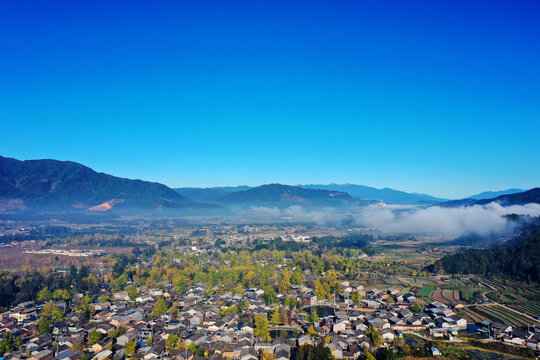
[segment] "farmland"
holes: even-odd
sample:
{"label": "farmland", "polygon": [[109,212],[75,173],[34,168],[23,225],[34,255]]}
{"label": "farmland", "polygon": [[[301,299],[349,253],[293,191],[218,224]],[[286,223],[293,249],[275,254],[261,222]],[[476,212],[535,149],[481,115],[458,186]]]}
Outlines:
{"label": "farmland", "polygon": [[498,322],[520,328],[525,328],[532,325],[540,323],[539,321],[535,321],[530,318],[507,309],[499,305],[479,305],[466,308],[466,314],[475,322],[487,321],[492,322]]}

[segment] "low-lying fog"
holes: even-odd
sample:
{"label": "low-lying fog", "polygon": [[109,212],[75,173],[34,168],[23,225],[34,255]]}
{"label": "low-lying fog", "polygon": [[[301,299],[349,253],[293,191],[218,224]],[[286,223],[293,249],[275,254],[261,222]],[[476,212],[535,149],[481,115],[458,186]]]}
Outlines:
{"label": "low-lying fog", "polygon": [[292,221],[313,222],[324,225],[341,224],[347,223],[349,225],[367,227],[385,232],[399,233],[438,234],[446,238],[455,238],[462,235],[473,234],[484,236],[498,234],[511,233],[516,224],[503,216],[509,214],[526,215],[534,217],[540,216],[540,204],[533,203],[524,205],[502,206],[496,202],[485,205],[477,205],[465,207],[449,208],[435,206],[429,207],[415,207],[391,206],[378,204],[350,209],[346,212],[330,208],[313,210],[299,206],[293,206],[283,209],[264,207],[251,207],[249,211],[251,216],[266,218],[288,218]]}

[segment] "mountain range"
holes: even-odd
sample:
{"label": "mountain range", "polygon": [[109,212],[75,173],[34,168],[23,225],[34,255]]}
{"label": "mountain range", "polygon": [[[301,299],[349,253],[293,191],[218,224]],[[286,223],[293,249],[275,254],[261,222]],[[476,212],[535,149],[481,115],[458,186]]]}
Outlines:
{"label": "mountain range", "polygon": [[71,161],[45,160],[28,160],[22,161],[0,156],[0,210],[14,210],[65,211],[106,211],[112,209],[171,209],[194,208],[215,208],[216,205],[199,204],[194,202],[168,187],[159,183],[127,179],[97,172],[88,167]]}
{"label": "mountain range", "polygon": [[446,207],[458,207],[462,206],[483,205],[493,202],[496,202],[504,206],[515,205],[521,205],[531,203],[540,203],[540,188],[534,188],[529,190],[516,193],[505,194],[491,198],[477,199],[473,198],[469,198],[457,200],[452,200],[436,204],[437,206]]}
{"label": "mountain range", "polygon": [[502,195],[509,195],[522,192],[524,191],[523,189],[513,188],[509,189],[508,189],[500,191],[487,191],[474,195],[467,197],[470,199],[482,200],[483,199],[492,199]]}
{"label": "mountain range", "polygon": [[448,199],[437,198],[426,194],[416,193],[409,193],[389,188],[385,188],[379,189],[362,185],[348,184],[331,184],[327,185],[315,184],[310,184],[308,185],[297,185],[303,188],[310,189],[321,189],[346,192],[352,196],[368,200],[381,201],[390,204],[423,205],[429,205],[441,202],[447,201]]}
{"label": "mountain range", "polygon": [[205,188],[182,188],[172,189],[160,183],[128,179],[97,172],[86,166],[75,162],[46,159],[42,160],[19,160],[0,156],[0,213],[21,212],[75,212],[98,213],[102,212],[121,213],[161,212],[175,214],[226,214],[239,207],[261,206],[283,208],[295,205],[306,207],[340,207],[363,206],[381,201],[392,204],[440,205],[448,207],[481,204],[496,201],[506,205],[534,202],[540,203],[540,189],[536,188],[523,192],[513,193],[516,189],[505,190],[500,195],[486,200],[484,196],[500,194],[496,192],[486,192],[466,199],[447,201],[426,194],[410,193],[387,188],[379,189],[355,184],[303,185],[294,186],[279,184],[268,184],[255,187],[246,186]]}
{"label": "mountain range", "polygon": [[194,188],[176,188],[175,190],[184,196],[196,201],[220,204],[226,206],[269,206],[281,208],[296,205],[300,205],[309,207],[318,206],[364,205],[371,202],[362,199],[358,199],[345,192],[321,189],[306,189],[302,187],[279,184],[268,184],[255,187],[242,186],[232,187]]}
{"label": "mountain range", "polygon": [[[412,193],[405,192],[388,188],[379,189],[362,185],[348,184],[330,184],[326,185],[318,184],[310,184],[306,185],[297,185],[296,188],[315,190],[323,190],[337,192],[346,193],[353,197],[371,202],[376,201],[381,201],[389,204],[424,205],[429,205],[441,202],[447,201],[447,199],[438,198],[426,194]],[[239,192],[253,189],[252,187],[244,186],[236,187],[222,187],[200,188],[175,188],[179,193],[196,201],[220,202],[227,197],[232,198],[231,193]]]}

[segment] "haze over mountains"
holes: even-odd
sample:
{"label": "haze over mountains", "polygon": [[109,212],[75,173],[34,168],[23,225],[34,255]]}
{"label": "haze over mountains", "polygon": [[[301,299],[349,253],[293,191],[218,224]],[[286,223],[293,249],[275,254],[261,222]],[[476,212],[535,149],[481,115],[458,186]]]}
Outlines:
{"label": "haze over mountains", "polygon": [[254,187],[241,186],[237,187],[195,188],[179,188],[175,189],[179,193],[196,201],[202,201],[232,206],[239,205],[271,206],[281,208],[294,205],[298,205],[310,207],[315,206],[365,205],[372,202],[363,199],[355,198],[346,192],[323,189],[307,189],[300,186],[294,186],[279,184],[267,184]]}
{"label": "haze over mountains", "polygon": [[352,196],[368,200],[373,200],[380,201],[391,204],[405,204],[409,205],[413,204],[420,205],[427,205],[449,200],[447,199],[437,198],[426,194],[412,193],[405,192],[388,188],[379,189],[362,185],[348,184],[330,184],[328,185],[314,184],[308,185],[299,185],[300,187],[314,189],[323,189],[347,192]]}
{"label": "haze over mountains", "polygon": [[[330,184],[326,185],[320,184],[311,184],[307,185],[296,185],[297,188],[317,190],[322,190],[346,193],[353,197],[364,200],[375,201],[381,201],[389,204],[426,205],[447,201],[448,199],[437,198],[426,194],[409,193],[388,188],[378,189],[362,185],[348,184]],[[230,193],[248,190],[253,188],[246,186],[240,186],[238,187],[224,187],[202,188],[175,188],[175,190],[185,196],[197,201],[219,201],[224,197]]]}
{"label": "haze over mountains", "polygon": [[[469,199],[446,201],[426,194],[408,193],[388,188],[380,189],[355,184],[303,185],[294,186],[279,184],[270,184],[253,187],[246,186],[205,188],[184,188],[172,189],[160,183],[127,179],[97,172],[88,167],[71,161],[43,160],[28,160],[22,161],[0,156],[0,212],[86,212],[90,213],[103,212],[130,212],[135,213],[142,211],[181,212],[185,214],[222,214],[239,207],[248,208],[252,206],[282,208],[298,205],[308,209],[321,208],[344,208],[364,206],[380,202],[391,204],[424,205],[433,205],[442,201],[441,206],[448,207],[488,203],[494,201],[506,204],[521,204],[533,202],[540,203],[540,189],[536,188],[525,192],[512,193],[520,189],[511,189],[500,192],[488,192],[476,195]],[[487,200],[484,196],[500,194],[504,194]]]}

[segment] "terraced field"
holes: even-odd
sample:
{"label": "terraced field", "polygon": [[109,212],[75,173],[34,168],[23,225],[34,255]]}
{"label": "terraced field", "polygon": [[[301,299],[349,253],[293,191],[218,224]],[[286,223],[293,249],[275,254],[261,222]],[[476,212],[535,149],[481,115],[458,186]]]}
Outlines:
{"label": "terraced field", "polygon": [[536,317],[540,316],[540,305],[538,304],[513,304],[509,305],[506,305],[513,309],[531,316]]}
{"label": "terraced field", "polygon": [[494,322],[498,322],[514,326],[515,324],[511,321],[507,319],[506,319],[495,312],[491,311],[488,307],[474,307],[474,312],[484,317],[487,321]]}
{"label": "terraced field", "polygon": [[441,294],[444,299],[445,299],[446,303],[461,302],[460,295],[460,291],[458,290],[443,289]]}
{"label": "terraced field", "polygon": [[476,311],[471,307],[467,307],[466,309],[466,313],[475,323],[479,323],[483,321],[491,321],[489,318],[481,314]]}
{"label": "terraced field", "polygon": [[524,319],[517,314],[500,307],[493,306],[490,308],[502,317],[511,321],[517,326],[521,326],[522,327],[526,326],[531,323],[525,319]]}
{"label": "terraced field", "polygon": [[421,289],[416,295],[417,298],[424,298],[426,301],[431,302],[433,301],[432,295],[435,290],[435,288],[433,287],[423,287],[425,288],[421,288]]}
{"label": "terraced field", "polygon": [[432,299],[436,301],[438,301],[445,304],[450,303],[443,297],[442,293],[442,289],[438,288],[436,289],[435,289],[431,296]]}
{"label": "terraced field", "polygon": [[468,308],[467,313],[471,319],[478,318],[478,319],[487,320],[491,322],[499,322],[516,327],[523,328],[528,326],[532,324],[532,320],[523,317],[518,314],[514,313],[503,308],[498,306],[475,306],[477,307]]}

